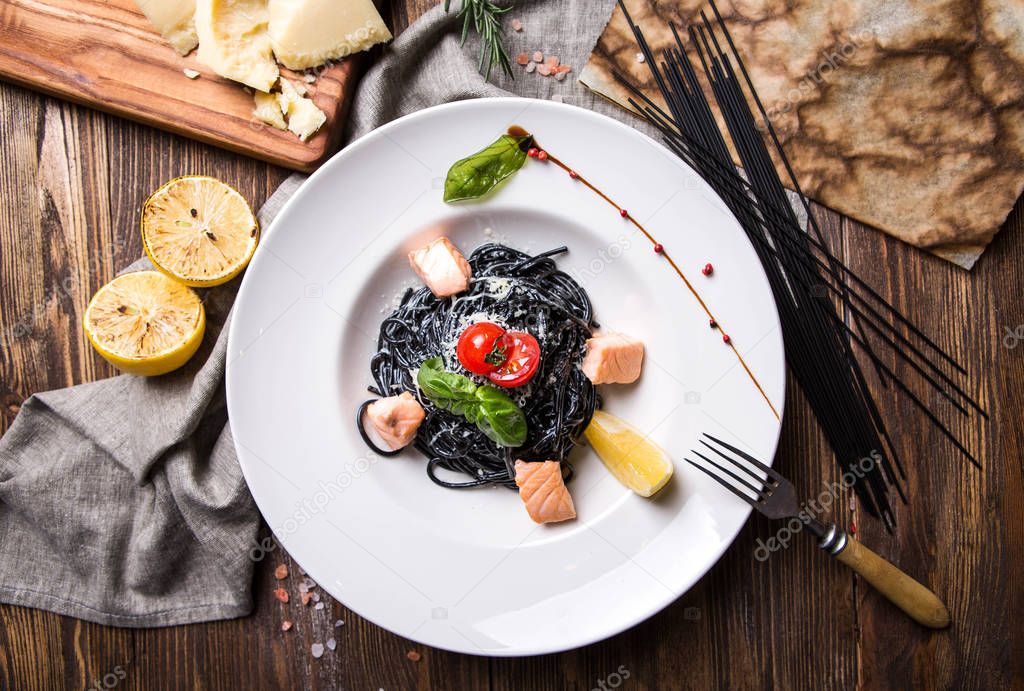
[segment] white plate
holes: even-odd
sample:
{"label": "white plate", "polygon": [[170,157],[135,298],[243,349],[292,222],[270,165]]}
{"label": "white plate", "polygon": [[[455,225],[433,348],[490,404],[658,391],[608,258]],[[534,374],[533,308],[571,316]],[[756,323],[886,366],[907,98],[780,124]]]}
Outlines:
{"label": "white plate", "polygon": [[[724,552],[748,516],[750,508],[682,461],[702,430],[723,436],[764,459],[774,457],[780,423],[677,276],[644,238],[606,203],[551,164],[532,161],[483,203],[443,204],[443,179],[452,162],[487,145],[516,123],[636,216],[671,252],[733,338],[778,411],[784,400],[783,344],[770,289],[753,249],[723,203],[696,175],[665,149],[623,124],[582,109],[538,100],[490,99],[461,102],[424,110],[376,130],[339,153],[308,180],[268,229],[241,285],[231,325],[226,383],[231,426],[248,487],[278,540],[319,585],[352,610],[388,630],[425,644],[459,652],[506,656],[538,654],[573,648],[613,635],[656,613],[692,586]],[[445,233],[466,252],[495,239],[533,253],[568,244],[557,264],[586,286],[601,325],[640,336],[648,346],[643,377],[634,386],[604,387],[605,409],[633,422],[674,456],[675,478],[653,501],[633,495],[610,476],[588,447],[573,458],[578,474],[570,484],[579,520],[552,526],[533,525],[516,493],[503,488],[453,492],[430,483],[422,456],[411,450],[396,458],[376,458],[355,432],[354,413],[371,381],[368,365],[381,321],[405,287],[417,284],[405,258],[409,250]],[[716,267],[711,279],[699,272],[707,261]]]}

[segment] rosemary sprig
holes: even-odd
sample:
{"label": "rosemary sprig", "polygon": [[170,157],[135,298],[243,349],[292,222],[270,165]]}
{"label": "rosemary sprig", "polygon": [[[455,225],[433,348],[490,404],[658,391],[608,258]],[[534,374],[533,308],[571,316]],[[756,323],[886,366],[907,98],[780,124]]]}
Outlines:
{"label": "rosemary sprig", "polygon": [[[461,45],[465,44],[471,26],[481,37],[481,51],[478,69],[489,79],[493,65],[499,64],[506,74],[514,79],[509,57],[502,43],[501,15],[509,11],[512,6],[502,8],[487,0],[460,0],[460,6],[456,16],[463,19]],[[445,12],[449,11],[451,0],[445,0],[444,5]]]}

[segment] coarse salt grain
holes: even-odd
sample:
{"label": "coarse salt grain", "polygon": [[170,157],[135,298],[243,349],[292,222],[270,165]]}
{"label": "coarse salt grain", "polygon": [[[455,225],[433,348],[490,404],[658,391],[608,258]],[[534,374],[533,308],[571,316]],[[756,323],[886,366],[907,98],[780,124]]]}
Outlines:
{"label": "coarse salt grain", "polygon": [[540,63],[544,61],[544,56],[542,52],[538,50],[534,52],[532,58],[534,62]]}
{"label": "coarse salt grain", "polygon": [[307,73],[303,75],[303,80],[307,83],[314,83],[316,80],[316,75],[311,73]]}
{"label": "coarse salt grain", "polygon": [[572,70],[571,66],[564,64],[560,64],[557,69],[558,72],[568,73],[572,71]]}
{"label": "coarse salt grain", "polygon": [[308,588],[305,584],[306,583],[299,583],[298,588],[300,594],[307,593],[309,589]]}
{"label": "coarse salt grain", "polygon": [[540,63],[536,69],[537,73],[543,76],[549,76],[551,73],[551,68],[545,63]]}
{"label": "coarse salt grain", "polygon": [[511,26],[514,31],[518,32],[522,31],[523,27],[522,22],[517,18],[513,18],[511,21]]}
{"label": "coarse salt grain", "polygon": [[282,622],[281,626],[281,630],[286,632],[290,630],[294,623],[288,620],[286,620]]}
{"label": "coarse salt grain", "polygon": [[422,657],[420,653],[414,650],[409,650],[406,655],[407,659],[413,662],[417,662],[421,660]]}
{"label": "coarse salt grain", "polygon": [[282,565],[277,566],[274,572],[274,575],[277,580],[282,580],[288,577],[288,567],[284,564],[280,564]]}
{"label": "coarse salt grain", "polygon": [[190,68],[184,68],[183,72],[186,77],[190,79],[196,79],[200,76],[200,72],[196,70]]}
{"label": "coarse salt grain", "polygon": [[317,602],[319,603],[316,603],[315,608],[317,610],[323,610],[325,605],[321,602]]}
{"label": "coarse salt grain", "polygon": [[560,63],[559,57],[555,56],[550,56],[544,61],[547,66],[553,69],[557,67]]}
{"label": "coarse salt grain", "polygon": [[335,622],[334,626],[335,628],[339,628],[344,625],[344,621],[339,619]]}
{"label": "coarse salt grain", "polygon": [[337,645],[335,638],[331,638],[327,640],[326,645],[329,650],[333,651],[336,649]]}
{"label": "coarse salt grain", "polygon": [[639,63],[644,63],[645,61],[645,57],[644,53],[640,52],[637,52],[639,53],[636,53],[636,61]]}
{"label": "coarse salt grain", "polygon": [[324,646],[319,643],[314,643],[311,647],[311,653],[314,658],[319,658],[323,656],[324,650]]}
{"label": "coarse salt grain", "polygon": [[320,602],[321,598],[321,596],[319,592],[313,592],[312,597],[314,602]]}
{"label": "coarse salt grain", "polygon": [[558,81],[564,81],[566,77],[566,73],[562,72],[557,72],[554,74],[554,78]]}
{"label": "coarse salt grain", "polygon": [[529,56],[525,53],[521,53],[517,55],[516,60],[517,63],[522,66],[526,66],[530,61]]}
{"label": "coarse salt grain", "polygon": [[537,63],[531,61],[531,62],[527,64],[525,70],[527,73],[531,73],[535,71],[537,67]]}
{"label": "coarse salt grain", "polygon": [[302,605],[308,605],[311,599],[311,594],[307,592],[300,594],[301,602]]}
{"label": "coarse salt grain", "polygon": [[282,588],[276,588],[273,592],[276,599],[283,603],[289,603],[289,596],[286,590]]}

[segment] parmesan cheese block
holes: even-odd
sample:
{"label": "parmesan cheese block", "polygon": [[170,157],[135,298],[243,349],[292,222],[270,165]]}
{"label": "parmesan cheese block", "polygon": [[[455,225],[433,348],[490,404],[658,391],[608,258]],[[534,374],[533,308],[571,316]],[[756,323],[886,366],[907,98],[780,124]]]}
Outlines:
{"label": "parmesan cheese block", "polygon": [[304,141],[317,132],[326,120],[326,115],[315,104],[312,100],[302,95],[306,91],[304,86],[294,84],[289,80],[282,78],[280,82],[282,91],[277,97],[281,111],[287,116],[287,128]]}
{"label": "parmesan cheese block", "polygon": [[135,0],[136,4],[158,31],[180,54],[185,55],[195,48],[198,43],[193,17],[195,13],[195,0]]}
{"label": "parmesan cheese block", "polygon": [[267,31],[268,13],[266,0],[196,0],[195,26],[199,41],[198,59],[222,76],[242,83],[259,91],[269,92],[277,79],[280,72],[272,56],[270,39]]}
{"label": "parmesan cheese block", "polygon": [[273,94],[260,91],[255,91],[254,96],[255,107],[252,115],[259,120],[276,128],[282,130],[287,129],[282,110],[279,103],[277,94]]}
{"label": "parmesan cheese block", "polygon": [[370,0],[269,0],[269,31],[274,53],[279,61],[290,69],[299,70],[317,66],[327,61],[365,50],[393,37]]}

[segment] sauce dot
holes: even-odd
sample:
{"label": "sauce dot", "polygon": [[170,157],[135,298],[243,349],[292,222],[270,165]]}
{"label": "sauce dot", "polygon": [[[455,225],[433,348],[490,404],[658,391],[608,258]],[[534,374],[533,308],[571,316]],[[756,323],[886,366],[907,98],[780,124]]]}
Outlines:
{"label": "sauce dot", "polygon": [[714,271],[713,267],[711,263],[706,263],[702,270],[703,275],[708,276],[712,275],[713,271]]}
{"label": "sauce dot", "polygon": [[723,334],[722,338],[723,342],[727,343],[727,344],[731,342],[731,337],[727,334]]}
{"label": "sauce dot", "polygon": [[548,153],[544,150],[539,150],[537,154],[537,159],[541,161],[546,161],[548,158]]}
{"label": "sauce dot", "polygon": [[712,318],[712,319],[709,320],[709,324],[710,328],[714,329],[718,327],[716,320]]}
{"label": "sauce dot", "polygon": [[570,178],[575,180],[579,177],[575,170],[570,170],[568,174]]}
{"label": "sauce dot", "polygon": [[660,243],[655,243],[654,247],[654,251],[659,254],[661,254],[664,252],[664,248],[662,244]]}
{"label": "sauce dot", "polygon": [[623,218],[627,218],[629,214],[627,210],[623,208],[622,207],[619,211],[621,217]]}
{"label": "sauce dot", "polygon": [[530,147],[527,152],[527,155],[532,158],[536,158],[538,156],[539,150],[539,149],[535,147]]}

